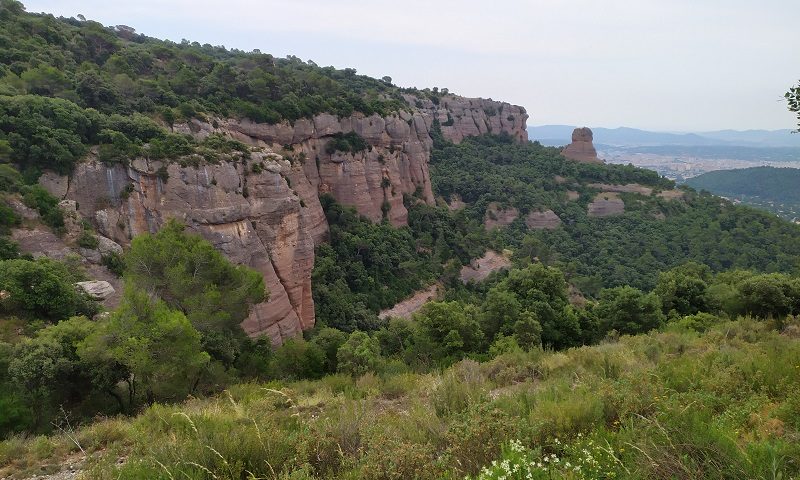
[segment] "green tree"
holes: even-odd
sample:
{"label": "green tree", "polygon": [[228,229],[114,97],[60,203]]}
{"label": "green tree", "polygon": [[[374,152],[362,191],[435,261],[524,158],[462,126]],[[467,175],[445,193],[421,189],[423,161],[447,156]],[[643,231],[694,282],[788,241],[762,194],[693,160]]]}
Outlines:
{"label": "green tree", "polygon": [[499,334],[507,335],[511,333],[511,329],[518,320],[523,309],[521,304],[516,294],[508,290],[505,285],[492,288],[487,294],[482,306],[481,324],[482,330],[488,342],[491,341]]}
{"label": "green tree", "polygon": [[271,369],[275,376],[289,380],[310,379],[319,378],[324,374],[326,358],[325,353],[318,345],[303,340],[302,337],[287,339],[275,352],[272,361]]}
{"label": "green tree", "polygon": [[742,302],[742,306],[745,313],[762,318],[776,318],[780,319],[791,313],[797,312],[800,305],[800,285],[790,277],[780,274],[764,274],[750,277],[739,284],[738,289]]}
{"label": "green tree", "polygon": [[544,345],[558,349],[580,344],[582,339],[579,319],[574,310],[570,308],[567,293],[567,285],[562,272],[552,267],[547,267],[541,264],[532,264],[525,268],[511,271],[508,278],[499,283],[496,288],[503,289],[515,295],[523,309],[531,313],[541,326],[541,340]]}
{"label": "green tree", "polygon": [[709,267],[692,262],[685,264],[659,274],[658,281],[654,292],[660,297],[664,312],[669,313],[673,311],[682,316],[694,314],[708,309],[707,298],[708,283],[711,279],[711,271]]}
{"label": "green tree", "polygon": [[0,289],[8,293],[0,302],[0,311],[55,321],[82,314],[92,315],[97,311],[97,305],[79,292],[72,284],[80,279],[63,264],[53,260],[42,258],[34,261],[19,259],[0,261]]}
{"label": "green tree", "polygon": [[615,330],[622,334],[633,334],[644,333],[657,328],[664,324],[665,320],[660,300],[654,293],[645,294],[640,290],[627,286],[610,289],[606,289],[601,292],[596,312],[602,323],[605,331]]}
{"label": "green tree", "polygon": [[258,272],[246,267],[233,265],[207,241],[198,235],[185,233],[185,226],[172,219],[155,235],[141,235],[134,238],[125,257],[126,267],[125,280],[138,288],[148,292],[163,300],[169,307],[179,310],[189,319],[193,326],[202,332],[236,332],[240,330],[239,324],[247,317],[251,306],[266,299],[268,295],[265,288],[263,278]]}
{"label": "green tree", "polygon": [[346,342],[338,349],[337,358],[338,371],[344,373],[354,376],[362,375],[370,371],[377,371],[382,362],[380,351],[380,347],[378,341],[364,332],[357,331],[350,334]]}
{"label": "green tree", "polygon": [[796,113],[798,117],[798,131],[800,131],[800,82],[798,85],[791,87],[785,95],[785,97],[787,100],[788,107],[790,111]]}
{"label": "green tree", "polygon": [[127,286],[121,306],[108,319],[98,326],[97,331],[84,341],[79,348],[81,358],[94,362],[118,363],[126,368],[129,375],[124,379],[128,386],[129,404],[133,405],[142,399],[148,404],[158,401],[174,401],[181,400],[195,389],[204,366],[209,362],[209,355],[201,349],[200,335],[182,312],[172,309],[163,301],[153,298],[144,291]]}
{"label": "green tree", "polygon": [[437,351],[436,355],[438,359],[459,359],[468,353],[477,351],[482,342],[483,338],[478,321],[478,312],[470,306],[466,306],[460,302],[454,301],[450,302],[429,302],[418,312],[414,316],[419,326],[420,334],[428,339]]}
{"label": "green tree", "polygon": [[541,347],[542,343],[542,328],[534,313],[523,311],[519,318],[514,324],[513,329],[513,336],[516,340],[518,345],[525,350],[530,350],[534,348]]}
{"label": "green tree", "polygon": [[313,338],[311,342],[320,348],[325,354],[325,358],[324,369],[326,373],[333,373],[337,371],[337,353],[340,347],[348,340],[348,336],[345,332],[329,327],[322,327]]}

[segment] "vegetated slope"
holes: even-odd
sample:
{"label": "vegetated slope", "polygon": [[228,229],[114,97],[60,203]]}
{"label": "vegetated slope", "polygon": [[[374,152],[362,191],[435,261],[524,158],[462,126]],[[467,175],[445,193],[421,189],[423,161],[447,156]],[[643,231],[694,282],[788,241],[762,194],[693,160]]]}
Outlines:
{"label": "vegetated slope", "polygon": [[[745,319],[718,325],[704,334],[680,329],[631,337],[559,353],[538,351],[505,353],[486,363],[465,360],[441,372],[368,374],[359,378],[337,375],[315,381],[240,385],[215,398],[193,400],[174,406],[153,405],[136,417],[103,419],[92,425],[57,435],[26,440],[18,436],[0,444],[0,472],[51,471],[70,460],[86,479],[249,478],[417,478],[421,479],[460,478],[483,471],[482,478],[537,478],[601,479],[742,478],[794,478],[800,468],[798,389],[800,385],[800,340],[771,330],[767,324]],[[508,469],[521,468],[523,477],[503,476],[504,459]],[[78,443],[93,460],[83,461]]]}
{"label": "vegetated slope", "polygon": [[[674,183],[651,171],[630,166],[581,164],[563,159],[556,148],[544,147],[535,143],[518,145],[500,137],[483,137],[468,140],[459,145],[436,141],[430,165],[435,194],[448,198],[455,193],[467,204],[466,210],[473,219],[482,219],[493,201],[503,208],[516,208],[520,215],[507,227],[498,229],[493,233],[504,245],[515,248],[519,260],[536,258],[548,264],[559,265],[585,293],[595,294],[603,287],[626,285],[651,289],[659,272],[689,260],[706,264],[716,271],[734,268],[791,272],[797,269],[800,256],[800,228],[773,216],[749,208],[736,206],[718,197],[689,190],[658,194],[674,188]],[[638,184],[652,190],[650,195],[633,191],[617,193],[624,203],[624,214],[601,217],[590,215],[586,208],[604,190],[613,190],[624,184]],[[556,229],[530,230],[523,219],[528,212],[552,210],[562,219],[562,226]]]}
{"label": "vegetated slope", "polygon": [[742,169],[709,172],[687,180],[686,184],[698,190],[704,190],[762,208],[778,213],[785,218],[796,218],[800,213],[800,169],[768,167],[767,166]]}
{"label": "vegetated slope", "polygon": [[25,13],[22,4],[13,0],[3,0],[0,4],[0,92],[7,95],[26,93],[66,98],[105,113],[161,113],[168,121],[175,113],[189,117],[196,112],[246,116],[256,121],[274,123],[284,119],[293,120],[324,112],[347,116],[356,111],[368,114],[395,111],[405,104],[390,82],[359,75],[352,69],[339,70],[294,58],[278,59],[258,51],[246,52],[185,41],[180,44],[146,37],[125,26],[108,28],[96,22]]}

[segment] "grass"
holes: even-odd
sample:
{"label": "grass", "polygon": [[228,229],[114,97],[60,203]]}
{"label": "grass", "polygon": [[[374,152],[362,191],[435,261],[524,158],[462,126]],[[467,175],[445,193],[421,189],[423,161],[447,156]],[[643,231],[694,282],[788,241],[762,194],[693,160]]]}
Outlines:
{"label": "grass", "polygon": [[569,478],[696,479],[705,478],[792,479],[800,473],[800,343],[792,326],[779,334],[766,323],[743,319],[714,327],[704,334],[679,330],[622,338],[617,341],[559,352],[511,353],[481,364],[467,359],[440,373],[369,374],[355,379],[337,374],[317,381],[239,385],[214,398],[194,399],[179,405],[154,405],[134,418],[103,418],[70,434],[30,438],[14,437],[0,443],[0,475],[14,478],[55,468],[67,459],[87,456],[81,473],[85,479],[285,479],[334,478],[349,479],[452,478],[500,478],[491,463],[527,462],[532,478]]}

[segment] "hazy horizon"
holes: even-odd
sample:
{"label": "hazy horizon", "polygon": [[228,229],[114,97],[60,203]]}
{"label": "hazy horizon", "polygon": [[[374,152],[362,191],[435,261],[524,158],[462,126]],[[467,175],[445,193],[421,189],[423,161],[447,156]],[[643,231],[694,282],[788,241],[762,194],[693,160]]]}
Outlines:
{"label": "hazy horizon", "polygon": [[786,109],[782,94],[800,78],[800,68],[791,61],[799,35],[788,12],[795,5],[788,0],[768,0],[757,5],[742,0],[670,1],[643,0],[632,5],[622,0],[535,1],[511,0],[500,7],[475,0],[428,2],[411,0],[400,7],[385,0],[375,0],[366,7],[353,0],[326,2],[319,0],[229,0],[223,9],[210,0],[142,0],[119,5],[97,0],[33,0],[23,2],[29,12],[46,12],[68,17],[81,15],[108,25],[126,24],[149,36],[177,41],[184,39],[250,51],[256,48],[279,57],[291,55],[340,68],[350,67],[373,77],[391,76],[402,87],[447,87],[454,93],[506,101],[524,106],[531,116],[529,125],[592,125],[614,128],[622,126],[662,132],[698,132],[702,131],[795,128],[797,118]]}

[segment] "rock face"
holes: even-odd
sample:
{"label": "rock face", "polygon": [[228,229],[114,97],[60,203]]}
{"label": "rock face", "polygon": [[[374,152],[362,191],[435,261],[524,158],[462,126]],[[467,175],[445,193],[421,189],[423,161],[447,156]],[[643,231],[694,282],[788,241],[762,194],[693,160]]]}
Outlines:
{"label": "rock face", "polygon": [[[268,335],[275,345],[315,325],[311,283],[315,246],[327,238],[328,227],[318,195],[330,193],[338,202],[355,207],[359,213],[376,222],[386,218],[395,226],[408,224],[402,195],[410,194],[427,203],[434,203],[428,167],[432,145],[431,130],[438,119],[444,137],[457,143],[473,134],[506,133],[521,141],[527,140],[525,109],[504,103],[446,95],[436,105],[430,100],[408,96],[409,110],[385,117],[356,114],[342,119],[326,113],[294,122],[271,125],[229,119],[195,120],[174,127],[176,132],[203,138],[215,133],[228,136],[255,147],[247,162],[232,162],[220,157],[219,162],[194,167],[136,159],[128,166],[102,164],[91,158],[78,165],[69,179],[49,172],[41,178],[42,185],[59,198],[74,201],[80,215],[93,221],[103,250],[117,250],[112,244],[127,245],[135,235],[156,232],[170,217],[184,221],[190,230],[203,236],[235,263],[248,265],[261,272],[270,291],[270,300],[254,307],[242,326],[250,336]],[[367,149],[357,152],[331,152],[328,147],[333,136],[355,132],[367,143]]]}
{"label": "rock face", "polygon": [[592,203],[588,204],[588,215],[591,217],[605,217],[619,215],[623,214],[625,210],[625,206],[623,201],[616,192],[602,192],[597,195]]}
{"label": "rock face", "polygon": [[437,298],[439,293],[440,287],[437,283],[427,288],[418,292],[395,305],[392,308],[383,310],[379,314],[379,319],[396,318],[403,318],[407,319],[420,309],[427,303]]}
{"label": "rock face", "polygon": [[593,134],[590,128],[585,127],[581,128],[577,128],[573,131],[572,138],[572,143],[564,148],[561,153],[565,157],[572,160],[585,163],[604,163],[597,156],[597,152],[593,144]]}
{"label": "rock face", "polygon": [[484,217],[484,225],[487,230],[491,230],[495,228],[506,227],[519,217],[519,212],[515,207],[506,208],[502,208],[496,201],[489,204]]}
{"label": "rock face", "polygon": [[525,219],[526,226],[530,229],[556,229],[562,224],[561,219],[551,210],[547,210],[543,212],[530,212]]}
{"label": "rock face", "polygon": [[493,251],[487,251],[483,257],[473,260],[470,265],[462,267],[460,274],[461,281],[466,284],[471,281],[480,282],[486,279],[491,273],[509,268],[511,264],[509,257],[508,252],[500,253]]}
{"label": "rock face", "polygon": [[108,282],[104,281],[95,280],[91,281],[79,282],[75,285],[82,290],[92,298],[98,300],[103,300],[109,297],[115,293],[114,287]]}

